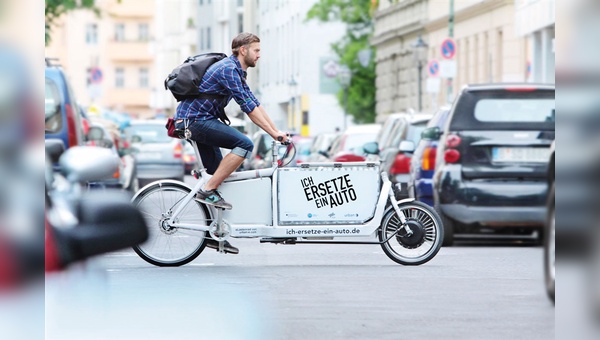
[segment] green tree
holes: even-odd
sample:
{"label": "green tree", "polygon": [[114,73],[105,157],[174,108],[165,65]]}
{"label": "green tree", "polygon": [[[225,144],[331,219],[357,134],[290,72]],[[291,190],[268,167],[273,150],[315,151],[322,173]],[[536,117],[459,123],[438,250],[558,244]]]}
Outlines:
{"label": "green tree", "polygon": [[93,10],[98,16],[100,12],[94,4],[96,0],[45,0],[45,44],[47,45],[50,43],[51,39],[52,30],[60,16],[72,10],[81,8]]}
{"label": "green tree", "polygon": [[[323,22],[341,21],[347,25],[346,33],[340,40],[332,44],[332,48],[339,58],[340,64],[345,65],[351,70],[352,76],[348,91],[347,113],[352,115],[357,123],[369,123],[375,121],[375,65],[374,60],[375,50],[368,42],[373,33],[372,0],[321,0],[308,11],[306,20],[316,20]],[[363,67],[359,61],[358,53],[367,49],[371,51],[367,67]],[[338,99],[341,105],[344,106],[344,94],[342,89],[338,94]]]}

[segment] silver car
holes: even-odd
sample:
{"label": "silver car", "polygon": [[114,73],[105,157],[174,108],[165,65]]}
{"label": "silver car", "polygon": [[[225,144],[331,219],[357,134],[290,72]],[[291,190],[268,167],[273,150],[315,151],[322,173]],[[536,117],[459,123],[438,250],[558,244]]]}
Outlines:
{"label": "silver car", "polygon": [[184,173],[183,148],[182,140],[169,137],[165,128],[166,120],[160,120],[137,120],[131,121],[129,126],[125,129],[126,139],[130,142],[132,151],[136,159],[136,167],[138,180],[141,186],[156,180],[163,179],[173,179],[183,181]]}

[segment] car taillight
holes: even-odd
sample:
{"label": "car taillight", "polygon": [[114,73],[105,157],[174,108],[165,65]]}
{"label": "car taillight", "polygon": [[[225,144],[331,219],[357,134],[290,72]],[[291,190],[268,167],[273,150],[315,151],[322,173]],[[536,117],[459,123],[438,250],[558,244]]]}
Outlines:
{"label": "car taillight", "polygon": [[459,136],[455,135],[449,135],[446,140],[446,146],[449,148],[455,148],[459,146],[461,142],[461,140]]}
{"label": "car taillight", "polygon": [[517,87],[513,88],[505,88],[506,91],[515,92],[532,92],[537,90],[537,88],[533,87]]}
{"label": "car taillight", "polygon": [[188,154],[184,154],[183,157],[184,162],[189,163],[195,162],[194,161],[194,156]]}
{"label": "car taillight", "polygon": [[389,175],[406,174],[410,173],[410,160],[411,158],[402,153],[399,153],[395,158],[394,162],[391,167],[389,173],[391,174]]}
{"label": "car taillight", "polygon": [[174,152],[173,154],[175,158],[182,158],[182,154],[183,154],[182,150],[183,148],[181,144],[179,143],[177,143],[174,148]]}
{"label": "car taillight", "polygon": [[444,159],[446,163],[455,163],[459,161],[460,159],[460,152],[457,150],[453,149],[449,149],[445,151],[444,155]]}
{"label": "car taillight", "polygon": [[426,171],[433,170],[435,169],[436,153],[437,148],[435,147],[426,147],[423,154],[422,159],[422,169]]}
{"label": "car taillight", "polygon": [[67,122],[68,136],[68,141],[69,147],[75,146],[79,145],[78,144],[77,128],[75,119],[74,112],[71,105],[69,104],[65,104],[66,118]]}
{"label": "car taillight", "polygon": [[303,161],[299,159],[297,159],[296,162],[297,165],[301,165],[299,164],[303,163]]}
{"label": "car taillight", "polygon": [[118,179],[120,177],[120,173],[118,168],[113,174],[112,177]]}
{"label": "car taillight", "polygon": [[461,139],[459,136],[452,134],[447,137],[445,143],[447,148],[444,153],[444,161],[447,163],[456,163],[460,160],[461,156],[460,152],[456,148],[461,144]]}

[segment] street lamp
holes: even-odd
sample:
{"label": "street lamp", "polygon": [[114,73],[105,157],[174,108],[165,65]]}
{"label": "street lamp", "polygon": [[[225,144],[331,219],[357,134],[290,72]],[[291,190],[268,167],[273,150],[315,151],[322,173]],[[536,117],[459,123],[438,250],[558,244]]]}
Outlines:
{"label": "street lamp", "polygon": [[422,38],[420,34],[417,39],[413,45],[412,44],[413,53],[418,70],[418,110],[421,111],[422,109],[422,71],[423,67],[427,61],[427,53],[428,45]]}
{"label": "street lamp", "polygon": [[351,81],[352,74],[350,69],[347,66],[343,65],[339,67],[337,76],[340,84],[344,89],[344,108],[343,127],[344,131],[346,130],[347,118],[347,110],[348,92]]}

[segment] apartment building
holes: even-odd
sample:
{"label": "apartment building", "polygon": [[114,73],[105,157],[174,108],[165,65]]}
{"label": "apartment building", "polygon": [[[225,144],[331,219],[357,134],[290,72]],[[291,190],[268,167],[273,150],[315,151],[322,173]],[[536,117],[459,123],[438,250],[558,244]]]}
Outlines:
{"label": "apartment building", "polygon": [[257,34],[261,40],[261,57],[257,69],[248,74],[250,78],[257,74],[259,88],[254,88],[254,92],[278,127],[307,136],[312,136],[324,132],[332,132],[337,128],[343,128],[345,116],[336,96],[340,88],[336,72],[338,65],[336,56],[330,45],[341,38],[345,31],[345,25],[339,22],[321,23],[314,21],[305,22],[307,12],[318,0],[297,1],[279,0],[268,1],[246,0],[245,11],[249,13],[244,29]]}
{"label": "apartment building", "polygon": [[153,84],[151,84],[154,74],[154,56],[151,50],[151,42],[155,29],[154,24],[155,10],[154,1],[142,0],[97,0],[96,5],[100,10],[99,16],[88,10],[78,10],[67,13],[62,19],[59,26],[55,28],[51,44],[46,49],[46,57],[57,57],[69,76],[80,103],[85,106],[95,105],[128,113],[134,117],[145,117],[154,114],[149,106]]}
{"label": "apartment building", "polygon": [[418,92],[419,76],[422,81],[425,77],[425,71],[418,72],[418,62],[414,45],[420,35],[424,42],[428,40],[424,27],[428,19],[428,8],[429,0],[405,0],[396,2],[386,1],[380,1],[379,6],[374,15],[375,28],[371,43],[376,49],[376,110],[377,116],[376,121],[384,121],[388,114],[405,111],[411,108],[418,109]]}
{"label": "apartment building", "polygon": [[555,50],[554,46],[555,38],[555,0],[517,0],[515,5],[516,15],[516,34],[521,37],[526,37],[528,45],[527,76],[527,80],[532,82],[555,83]]}
{"label": "apartment building", "polygon": [[[376,112],[380,120],[388,114],[417,108],[419,90],[423,98],[423,110],[430,111],[442,105],[452,102],[458,92],[465,84],[491,82],[524,81],[528,80],[528,44],[526,38],[516,33],[515,10],[515,0],[401,0],[393,2],[381,1],[375,15],[375,32],[372,42],[377,48]],[[455,44],[455,54],[452,59],[455,67],[454,77],[429,76],[425,67],[422,74],[418,75],[413,46],[419,34],[428,45],[427,61],[442,61],[441,45],[445,39],[451,37]],[[423,77],[421,89],[417,86],[419,77]],[[451,3],[454,22],[450,26]],[[430,82],[427,78],[438,78]]]}

